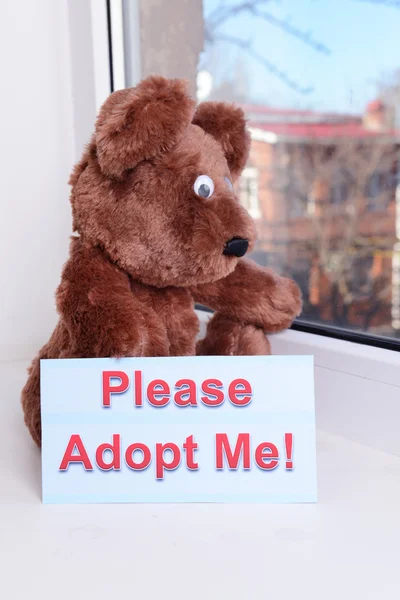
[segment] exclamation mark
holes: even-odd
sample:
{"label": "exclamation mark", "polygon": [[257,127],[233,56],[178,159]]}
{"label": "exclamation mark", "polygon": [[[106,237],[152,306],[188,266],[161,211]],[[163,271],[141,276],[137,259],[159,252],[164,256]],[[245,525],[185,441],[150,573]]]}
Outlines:
{"label": "exclamation mark", "polygon": [[285,433],[285,438],[286,458],[287,458],[286,463],[286,469],[289,470],[293,469],[293,462],[292,458],[293,448],[293,434],[291,433]]}

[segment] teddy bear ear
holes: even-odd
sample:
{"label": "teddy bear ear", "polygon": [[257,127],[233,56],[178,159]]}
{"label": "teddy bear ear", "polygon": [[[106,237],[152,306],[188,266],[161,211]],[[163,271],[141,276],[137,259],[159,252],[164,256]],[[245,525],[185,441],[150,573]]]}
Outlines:
{"label": "teddy bear ear", "polygon": [[134,167],[141,161],[151,158],[170,149],[179,139],[192,120],[195,108],[195,104],[188,94],[187,82],[180,80],[169,80],[159,76],[150,76],[134,88],[119,90],[111,94],[102,106],[96,123],[95,136],[98,160],[102,171],[108,176],[120,178],[125,171]]}
{"label": "teddy bear ear", "polygon": [[250,146],[250,135],[246,127],[246,120],[242,109],[234,105],[221,102],[204,102],[198,106],[193,120],[193,124],[197,125],[209,134],[213,136],[221,145],[227,161],[229,168],[234,179],[238,177],[242,171],[246,163],[249,154]]}

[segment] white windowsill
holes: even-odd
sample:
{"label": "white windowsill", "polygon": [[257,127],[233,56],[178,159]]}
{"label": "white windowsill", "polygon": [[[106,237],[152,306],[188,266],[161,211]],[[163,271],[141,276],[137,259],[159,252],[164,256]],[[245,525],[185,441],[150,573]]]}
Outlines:
{"label": "white windowsill", "polygon": [[[193,600],[227,598],[234,600],[270,598],[320,600],[397,598],[400,585],[398,577],[398,540],[400,536],[400,458],[322,431],[317,433],[318,488],[319,504],[277,505],[176,504],[41,505],[40,452],[34,445],[24,424],[19,398],[21,389],[26,380],[27,361],[0,364],[0,376],[3,382],[2,415],[0,422],[0,559],[2,566],[2,589],[10,600],[30,596],[51,600],[56,589],[58,600],[84,597],[105,600],[111,597],[170,598],[177,600],[189,597]],[[284,352],[284,346],[294,332],[288,332],[272,340]],[[318,420],[321,421],[321,407],[330,402],[328,396],[322,400],[319,396]],[[316,365],[317,399],[320,393],[318,380],[324,369]],[[377,422],[376,429],[385,431],[386,424]]]}
{"label": "white windowsill", "polygon": [[[317,425],[319,429],[395,455],[400,456],[400,353],[373,347],[292,330],[287,331],[270,337],[273,354],[310,354],[314,356],[315,368],[315,386]],[[201,324],[201,335],[204,335],[206,324],[211,314],[204,311],[197,311]]]}

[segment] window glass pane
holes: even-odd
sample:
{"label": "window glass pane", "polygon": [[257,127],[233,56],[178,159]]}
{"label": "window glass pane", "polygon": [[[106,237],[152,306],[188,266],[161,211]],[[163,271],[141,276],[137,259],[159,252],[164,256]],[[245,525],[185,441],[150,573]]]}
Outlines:
{"label": "window glass pane", "polygon": [[[169,77],[186,77],[200,100],[220,100],[239,103],[245,110],[252,136],[250,159],[237,188],[238,198],[256,221],[259,237],[253,256],[255,260],[297,280],[304,295],[304,319],[390,337],[400,337],[400,208],[399,165],[400,127],[400,60],[397,48],[400,28],[400,2],[383,0],[192,0],[151,0],[125,1],[124,6],[124,48],[140,47],[140,76],[158,72]],[[126,85],[134,85],[138,69],[131,71],[132,57],[125,56]],[[132,6],[138,18],[132,26]]]}

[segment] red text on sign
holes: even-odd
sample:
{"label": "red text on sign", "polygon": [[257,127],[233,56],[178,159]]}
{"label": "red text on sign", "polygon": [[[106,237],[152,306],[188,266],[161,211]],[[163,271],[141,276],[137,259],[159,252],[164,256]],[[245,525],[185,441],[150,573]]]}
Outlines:
{"label": "red text on sign", "polygon": [[[239,433],[233,443],[230,442],[227,433],[216,433],[215,442],[216,470],[223,470],[226,468],[230,470],[237,470],[240,466],[245,470],[251,469],[251,439],[249,433]],[[254,463],[261,469],[266,471],[275,469],[279,463],[279,452],[277,446],[271,442],[262,442],[256,446],[254,453]],[[285,433],[285,446],[287,459],[286,464],[286,469],[289,470],[293,469],[292,453],[293,447],[293,434]]]}
{"label": "red text on sign", "polygon": [[[154,379],[144,386],[142,371],[134,371],[133,383],[134,381],[133,401],[134,407],[143,407],[144,391],[149,404],[154,407],[164,407],[172,400],[178,407],[197,406],[199,402],[208,407],[217,407],[223,404],[226,396],[232,405],[239,407],[246,407],[252,400],[252,388],[249,380],[238,378],[229,383],[227,396],[225,392],[223,383],[218,379],[205,379],[200,385],[200,393],[198,393],[196,382],[190,379],[180,379],[172,386],[166,381],[162,379]],[[102,406],[109,409],[112,405],[112,395],[125,393],[129,390],[131,382],[128,375],[123,371],[103,371],[102,376]]]}
{"label": "red text on sign", "polygon": [[[195,451],[199,448],[192,435],[188,435],[182,446],[182,451],[179,445],[172,442],[156,443],[153,453],[146,444],[139,442],[128,445],[124,455],[126,466],[134,471],[142,471],[148,468],[153,460],[155,465],[156,480],[163,480],[166,471],[173,471],[179,467],[184,456],[186,467],[190,470],[197,470],[199,466],[195,459]],[[103,443],[98,446],[95,453],[95,464],[101,471],[119,471],[121,467],[121,435],[113,434],[111,443]],[[58,471],[67,471],[71,464],[80,464],[85,471],[93,471],[93,465],[80,435],[74,433],[70,438]]]}

